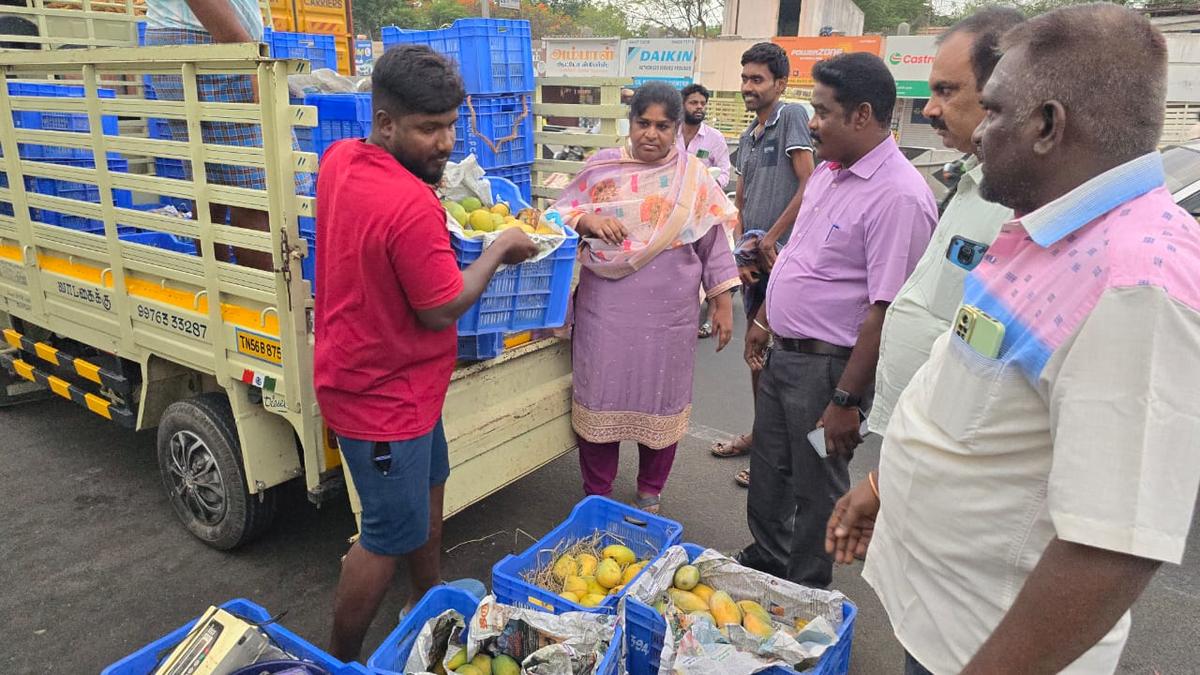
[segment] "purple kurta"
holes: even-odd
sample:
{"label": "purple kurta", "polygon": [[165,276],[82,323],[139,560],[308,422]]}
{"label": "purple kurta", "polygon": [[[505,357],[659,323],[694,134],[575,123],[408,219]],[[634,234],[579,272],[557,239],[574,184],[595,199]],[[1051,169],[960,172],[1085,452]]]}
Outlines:
{"label": "purple kurta", "polygon": [[678,442],[685,435],[690,417],[699,307],[697,298],[701,282],[711,298],[739,284],[736,265],[721,227],[712,227],[698,242],[664,251],[643,268],[623,278],[614,280],[601,278],[584,267],[577,289],[574,310],[573,353],[574,388],[573,425],[580,437],[593,442],[634,441],[659,450]]}

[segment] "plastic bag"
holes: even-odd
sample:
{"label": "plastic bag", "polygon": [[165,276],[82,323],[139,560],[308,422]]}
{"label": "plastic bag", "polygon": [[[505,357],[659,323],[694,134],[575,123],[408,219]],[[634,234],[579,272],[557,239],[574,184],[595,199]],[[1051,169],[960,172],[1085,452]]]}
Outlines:
{"label": "plastic bag", "polygon": [[[837,628],[841,625],[844,597],[840,592],[809,588],[745,567],[713,550],[706,550],[692,562],[700,571],[701,582],[715,589],[725,591],[735,600],[754,600],[767,609],[780,630],[762,640],[738,626],[729,625],[723,632],[706,621],[694,621],[667,601],[667,634],[660,656],[660,675],[671,673],[748,675],[774,666],[785,666],[802,670],[815,664],[824,652],[837,641]],[[681,546],[670,548],[627,589],[627,595],[653,607],[672,584],[675,570],[688,562],[688,554]],[[798,620],[807,621],[800,630],[786,630]],[[624,615],[623,604],[618,613]]]}

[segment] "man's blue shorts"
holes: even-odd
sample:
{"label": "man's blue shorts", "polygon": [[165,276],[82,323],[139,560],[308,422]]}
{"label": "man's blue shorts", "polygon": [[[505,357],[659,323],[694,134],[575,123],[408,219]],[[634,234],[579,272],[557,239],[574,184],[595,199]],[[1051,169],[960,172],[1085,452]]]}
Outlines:
{"label": "man's blue shorts", "polygon": [[360,545],[371,553],[392,556],[407,554],[424,545],[429,537],[430,504],[429,497],[431,488],[445,483],[449,475],[448,447],[442,423],[440,419],[433,430],[418,438],[403,441],[385,442],[366,441],[338,436],[339,446],[351,475],[362,505]]}

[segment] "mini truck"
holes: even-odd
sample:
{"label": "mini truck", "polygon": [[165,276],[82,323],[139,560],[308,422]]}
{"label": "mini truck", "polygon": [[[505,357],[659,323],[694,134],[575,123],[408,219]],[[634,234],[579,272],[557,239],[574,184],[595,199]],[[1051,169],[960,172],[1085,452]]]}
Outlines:
{"label": "mini truck", "polygon": [[[316,243],[300,229],[314,217],[314,198],[297,194],[296,175],[316,170],[317,156],[292,149],[292,128],[316,126],[316,109],[289,102],[286,76],[307,71],[307,62],[269,59],[258,45],[249,44],[0,52],[0,208],[0,405],[22,403],[43,393],[68,399],[101,417],[133,430],[157,427],[157,453],[162,482],[177,517],[194,536],[214,547],[231,550],[267,530],[276,509],[276,487],[302,479],[311,502],[318,505],[347,487],[355,514],[361,511],[352,485],[344,475],[335,439],[323,423],[313,390],[313,283],[302,274]],[[557,340],[539,340],[510,350],[495,360],[461,367],[455,371],[444,411],[452,471],[446,492],[446,514],[451,515],[573,449],[570,348]],[[256,75],[259,103],[202,103],[197,100],[198,75]],[[200,122],[238,122],[262,125],[263,148],[203,144]],[[249,166],[266,171],[265,191],[208,183],[204,162]],[[269,212],[269,232],[234,228],[209,217],[212,202]],[[220,261],[213,251],[226,245],[271,253],[274,271],[263,271]],[[184,101],[149,99],[140,89],[146,75],[180,75]],[[145,128],[166,119],[184,120],[189,131],[187,142],[152,138]],[[195,166],[191,180],[157,171],[165,160]],[[156,209],[164,203],[194,204],[195,219],[172,216]],[[20,411],[0,409],[0,420]]]}

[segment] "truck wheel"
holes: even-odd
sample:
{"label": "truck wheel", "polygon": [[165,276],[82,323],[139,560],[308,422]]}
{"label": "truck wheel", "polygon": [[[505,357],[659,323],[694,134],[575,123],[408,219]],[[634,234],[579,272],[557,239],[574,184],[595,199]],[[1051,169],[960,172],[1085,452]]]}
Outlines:
{"label": "truck wheel", "polygon": [[261,534],[272,522],[276,510],[275,491],[269,490],[261,495],[249,493],[232,412],[225,395],[210,393],[170,404],[161,418],[157,435],[158,462],[164,486],[176,515],[193,535],[214,548],[229,550],[251,541]]}

